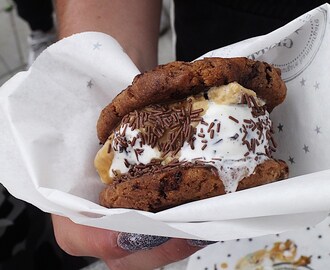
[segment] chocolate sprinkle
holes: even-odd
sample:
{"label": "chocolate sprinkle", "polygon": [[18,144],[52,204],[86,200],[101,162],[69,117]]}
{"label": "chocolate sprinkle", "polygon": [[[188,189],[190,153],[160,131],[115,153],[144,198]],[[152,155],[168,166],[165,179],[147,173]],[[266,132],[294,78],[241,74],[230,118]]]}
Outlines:
{"label": "chocolate sprinkle", "polygon": [[205,134],[201,133],[197,133],[199,134],[196,136],[203,138],[205,137]]}
{"label": "chocolate sprinkle", "polygon": [[[111,151],[111,147],[116,151],[125,151],[129,145],[133,148],[137,161],[142,154],[144,145],[148,145],[153,148],[157,147],[161,154],[161,160],[153,160],[148,164],[130,164],[127,159],[124,159],[124,164],[128,169],[128,173],[120,175],[113,169],[116,181],[124,181],[126,179],[138,177],[144,174],[149,174],[169,170],[177,166],[192,166],[201,165],[205,166],[206,163],[212,163],[211,161],[207,161],[202,157],[194,159],[194,162],[182,161],[180,163],[176,157],[186,141],[192,149],[195,149],[195,143],[196,137],[202,138],[201,143],[202,143],[201,150],[204,150],[208,145],[209,141],[205,139],[206,135],[202,127],[197,134],[197,128],[191,123],[199,122],[203,125],[207,126],[207,133],[209,133],[210,139],[214,139],[215,133],[220,133],[221,129],[221,119],[215,119],[209,124],[202,118],[203,108],[192,110],[192,99],[174,104],[170,104],[152,105],[139,111],[136,110],[126,115],[122,120],[121,125],[116,128],[114,138],[112,144],[109,144],[108,153]],[[244,119],[239,130],[242,134],[241,144],[246,146],[247,152],[243,155],[246,157],[253,153],[255,154],[257,147],[261,144],[265,138],[271,142],[271,145],[265,146],[264,153],[259,153],[271,157],[272,152],[275,152],[277,145],[273,137],[273,132],[269,118],[265,115],[266,111],[263,106],[259,106],[254,97],[244,94],[241,99],[242,103],[247,105],[251,110],[253,119]],[[127,128],[137,131],[137,135],[132,137],[128,142],[126,138]],[[163,165],[162,162],[168,156],[174,158],[170,163]],[[252,131],[257,133],[257,138],[249,138],[248,134]],[[227,117],[239,125],[239,120],[232,116]],[[239,134],[237,133],[229,139],[236,140],[239,138]],[[213,145],[220,143],[224,139],[219,139]],[[211,158],[214,160],[221,160],[221,158]],[[261,119],[260,116],[266,116]]]}
{"label": "chocolate sprinkle", "polygon": [[230,137],[230,139],[235,140],[239,137],[239,135],[237,132],[236,134]]}
{"label": "chocolate sprinkle", "polygon": [[[173,157],[179,152],[185,142],[188,142],[191,148],[194,149],[193,139],[196,133],[196,129],[191,124],[192,122],[201,121],[206,125],[209,125],[202,119],[201,114],[204,110],[202,108],[198,109],[192,110],[192,100],[190,98],[185,102],[181,102],[173,106],[167,104],[157,105],[153,105],[140,111],[135,110],[124,117],[121,124],[121,128],[124,125],[123,131],[115,136],[113,149],[115,150],[119,147],[125,150],[128,146],[128,144],[125,137],[127,126],[133,130],[138,129],[138,136],[131,138],[130,146],[134,147],[138,138],[140,140],[140,148],[144,145],[148,145],[153,148],[156,147],[161,151],[163,157],[170,154]],[[135,151],[137,159],[140,154],[139,152]],[[203,133],[201,136],[205,136]]]}
{"label": "chocolate sprinkle", "polygon": [[233,116],[229,116],[229,119],[237,123],[239,123],[239,121],[235,118]]}
{"label": "chocolate sprinkle", "polygon": [[214,127],[215,123],[214,122],[210,122],[212,123],[210,124],[208,129],[207,132],[210,133],[211,129]]}
{"label": "chocolate sprinkle", "polygon": [[212,129],[210,133],[210,138],[213,139],[214,137],[214,130]]}
{"label": "chocolate sprinkle", "polygon": [[217,123],[217,133],[221,132],[220,131],[221,125],[221,123]]}

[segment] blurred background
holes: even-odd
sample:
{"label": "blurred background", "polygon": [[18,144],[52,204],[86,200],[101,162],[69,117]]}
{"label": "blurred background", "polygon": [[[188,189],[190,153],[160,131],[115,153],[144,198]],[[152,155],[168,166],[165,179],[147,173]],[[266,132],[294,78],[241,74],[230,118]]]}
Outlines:
{"label": "blurred background", "polygon": [[21,19],[17,15],[13,2],[8,0],[0,0],[0,85],[1,85],[12,76],[19,71],[25,69],[27,62],[28,53],[28,49],[27,38],[30,32],[28,25]]}
{"label": "blurred background", "polygon": [[[28,64],[29,53],[31,49],[29,42],[29,39],[31,32],[29,25],[18,15],[15,3],[11,0],[0,0],[0,86],[16,73],[26,69]],[[160,47],[159,52],[159,63],[165,63],[174,60],[173,34],[171,30],[171,24],[170,15],[173,5],[171,0],[163,0],[163,10],[159,44]],[[28,2],[27,0],[20,0]]]}

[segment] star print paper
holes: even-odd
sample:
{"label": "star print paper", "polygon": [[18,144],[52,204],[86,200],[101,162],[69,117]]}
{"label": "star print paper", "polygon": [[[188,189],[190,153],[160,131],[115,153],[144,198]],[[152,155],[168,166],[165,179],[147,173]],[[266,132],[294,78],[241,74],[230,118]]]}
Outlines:
{"label": "star print paper", "polygon": [[[328,120],[330,116],[325,109],[330,103],[330,99],[327,94],[325,97],[323,94],[326,90],[324,88],[327,84],[323,82],[320,76],[316,82],[314,76],[309,76],[305,74],[300,74],[302,75],[295,80],[287,83],[288,91],[287,99],[272,115],[276,125],[276,137],[279,146],[276,155],[280,158],[287,160],[290,170],[290,175],[294,176],[303,172],[305,173],[327,169],[327,158],[320,159],[318,154],[323,153],[324,149],[323,145],[328,143],[324,135],[324,130],[330,130]],[[290,103],[290,97],[298,92],[300,101],[294,104]],[[317,58],[311,65],[317,67],[317,62],[322,60]],[[315,111],[308,110],[311,106],[315,108]],[[297,118],[288,117],[290,114]],[[324,116],[328,114],[328,118]],[[326,77],[323,77],[326,82]],[[295,138],[292,140],[288,138]]]}

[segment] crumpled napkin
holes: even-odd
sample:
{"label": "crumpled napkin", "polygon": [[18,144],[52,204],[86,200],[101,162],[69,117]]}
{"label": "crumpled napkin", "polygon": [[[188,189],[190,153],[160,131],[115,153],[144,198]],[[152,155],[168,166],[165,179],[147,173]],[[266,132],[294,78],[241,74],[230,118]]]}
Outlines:
{"label": "crumpled napkin", "polygon": [[18,73],[0,88],[0,181],[14,196],[33,204],[44,211],[66,216],[77,223],[114,230],[176,237],[213,240],[226,240],[277,233],[320,222],[325,218],[330,208],[330,160],[328,139],[330,114],[328,86],[329,40],[329,24],[327,20],[329,5],[325,4],[271,33],[210,52],[204,56],[220,56],[224,57],[243,56],[269,62],[280,68],[288,89],[288,95],[285,102],[273,111],[272,116],[279,146],[277,157],[287,161],[290,167],[291,178],[284,181],[183,205],[156,213],[125,209],[106,209],[98,204],[98,195],[103,186],[93,166],[93,159],[99,148],[95,126],[100,112],[119,92],[130,84],[139,71],[114,39],[102,33],[90,32],[78,34],[62,40],[46,49],[28,71]]}

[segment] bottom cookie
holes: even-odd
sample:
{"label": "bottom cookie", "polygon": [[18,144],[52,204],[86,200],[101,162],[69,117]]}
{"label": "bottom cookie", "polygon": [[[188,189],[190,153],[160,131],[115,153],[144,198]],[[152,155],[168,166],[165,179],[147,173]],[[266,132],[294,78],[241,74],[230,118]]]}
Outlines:
{"label": "bottom cookie", "polygon": [[[126,208],[156,212],[175,206],[194,201],[225,194],[225,188],[215,168],[211,166],[195,166],[189,167],[178,167],[172,170],[168,170],[164,172],[147,175],[127,180],[120,183],[116,183],[106,187],[100,194],[100,204],[109,208]],[[239,182],[237,190],[242,190],[281,180],[288,177],[288,167],[284,161],[270,159],[257,166],[252,174]]]}

